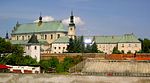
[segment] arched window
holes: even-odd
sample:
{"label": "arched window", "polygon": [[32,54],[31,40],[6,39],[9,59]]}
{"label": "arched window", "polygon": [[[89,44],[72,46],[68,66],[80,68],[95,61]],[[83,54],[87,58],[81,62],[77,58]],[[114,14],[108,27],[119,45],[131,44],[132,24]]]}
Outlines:
{"label": "arched window", "polygon": [[22,40],[24,40],[24,36],[22,36]]}
{"label": "arched window", "polygon": [[58,34],[57,38],[60,38],[60,34]]}
{"label": "arched window", "polygon": [[45,41],[47,39],[47,35],[45,35]]}
{"label": "arched window", "polygon": [[51,39],[53,39],[53,35],[51,33]]}

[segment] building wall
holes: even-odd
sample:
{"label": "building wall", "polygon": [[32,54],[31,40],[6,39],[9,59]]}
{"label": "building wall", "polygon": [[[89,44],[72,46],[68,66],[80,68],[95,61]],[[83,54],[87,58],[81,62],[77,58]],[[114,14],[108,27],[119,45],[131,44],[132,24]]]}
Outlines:
{"label": "building wall", "polygon": [[67,51],[66,48],[67,50],[67,45],[70,45],[67,43],[60,43],[62,44],[57,43],[56,44],[52,44],[52,48],[50,49],[52,49],[51,53],[62,53]]}
{"label": "building wall", "polygon": [[123,49],[126,54],[129,50],[130,51],[133,53],[137,52],[135,51],[140,51],[141,49],[141,43],[118,43],[118,50],[122,51]]}
{"label": "building wall", "polygon": [[[55,33],[44,33],[34,34],[36,35],[38,40],[42,38],[46,40],[47,40],[48,43],[51,43],[57,39],[58,39],[58,34],[60,34],[60,37],[68,35],[65,33],[61,32],[57,32]],[[11,40],[24,40],[22,39],[26,40],[29,40],[31,38],[32,34],[21,34],[19,35],[12,35]],[[51,40],[51,35],[53,35],[53,37]],[[42,34],[42,35],[41,36],[41,34]]]}
{"label": "building wall", "polygon": [[30,45],[26,46],[26,55],[32,56],[31,57],[36,59],[37,62],[41,61],[40,60],[40,46],[38,45]]}
{"label": "building wall", "polygon": [[117,44],[97,44],[98,50],[105,52],[103,53],[111,54],[113,52],[113,48],[116,47]]}
{"label": "building wall", "polygon": [[75,26],[69,26],[68,29],[68,36],[69,38],[73,38],[74,40],[75,32]]}

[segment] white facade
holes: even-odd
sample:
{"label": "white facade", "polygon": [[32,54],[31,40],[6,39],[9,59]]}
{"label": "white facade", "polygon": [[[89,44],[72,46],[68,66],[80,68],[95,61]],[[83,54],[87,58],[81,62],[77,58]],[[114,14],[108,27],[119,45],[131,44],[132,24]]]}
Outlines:
{"label": "white facade", "polygon": [[51,53],[60,53],[67,52],[67,51],[66,48],[67,50],[67,45],[69,45],[69,43],[62,43],[58,44],[60,43],[54,43],[56,44],[52,44],[52,48],[50,49],[52,49]]}
{"label": "white facade", "polygon": [[40,73],[40,65],[39,67],[31,66],[17,66],[7,65],[7,66],[11,67],[7,69],[9,69],[9,73],[10,72],[20,71],[20,73],[30,73],[28,72],[35,73]]}
{"label": "white facade", "polygon": [[28,55],[35,59],[36,59],[37,62],[41,61],[40,60],[40,45],[36,45],[32,44],[34,45],[27,45],[26,48],[26,55]]}

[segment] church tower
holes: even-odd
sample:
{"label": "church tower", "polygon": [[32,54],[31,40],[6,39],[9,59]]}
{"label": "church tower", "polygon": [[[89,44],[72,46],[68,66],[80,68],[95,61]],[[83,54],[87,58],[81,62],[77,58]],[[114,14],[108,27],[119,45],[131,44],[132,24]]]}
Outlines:
{"label": "church tower", "polygon": [[38,40],[37,39],[37,38],[33,32],[33,35],[32,36],[28,42],[27,46],[26,47],[26,55],[28,55],[35,59],[36,59],[37,62],[41,61],[40,60],[40,45]]}
{"label": "church tower", "polygon": [[71,12],[70,21],[68,28],[68,37],[74,39],[75,37],[75,28],[76,28],[74,23],[74,19],[73,12]]}

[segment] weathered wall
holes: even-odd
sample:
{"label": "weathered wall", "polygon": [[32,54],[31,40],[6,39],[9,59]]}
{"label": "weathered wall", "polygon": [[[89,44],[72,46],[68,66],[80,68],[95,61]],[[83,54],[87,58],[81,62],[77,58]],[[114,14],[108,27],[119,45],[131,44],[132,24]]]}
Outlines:
{"label": "weathered wall", "polygon": [[22,74],[6,73],[0,73],[0,83],[150,83],[150,78],[148,77],[114,77],[112,76],[113,77],[95,76],[88,76],[72,75],[59,75],[43,74]]}
{"label": "weathered wall", "polygon": [[79,55],[84,56],[82,57],[86,59],[87,58],[99,58],[103,59],[107,56],[109,56],[107,54],[99,53],[63,53],[61,54],[41,54],[41,60],[46,60],[51,59],[52,56],[59,58],[59,60],[63,60],[65,56],[75,56]]}

